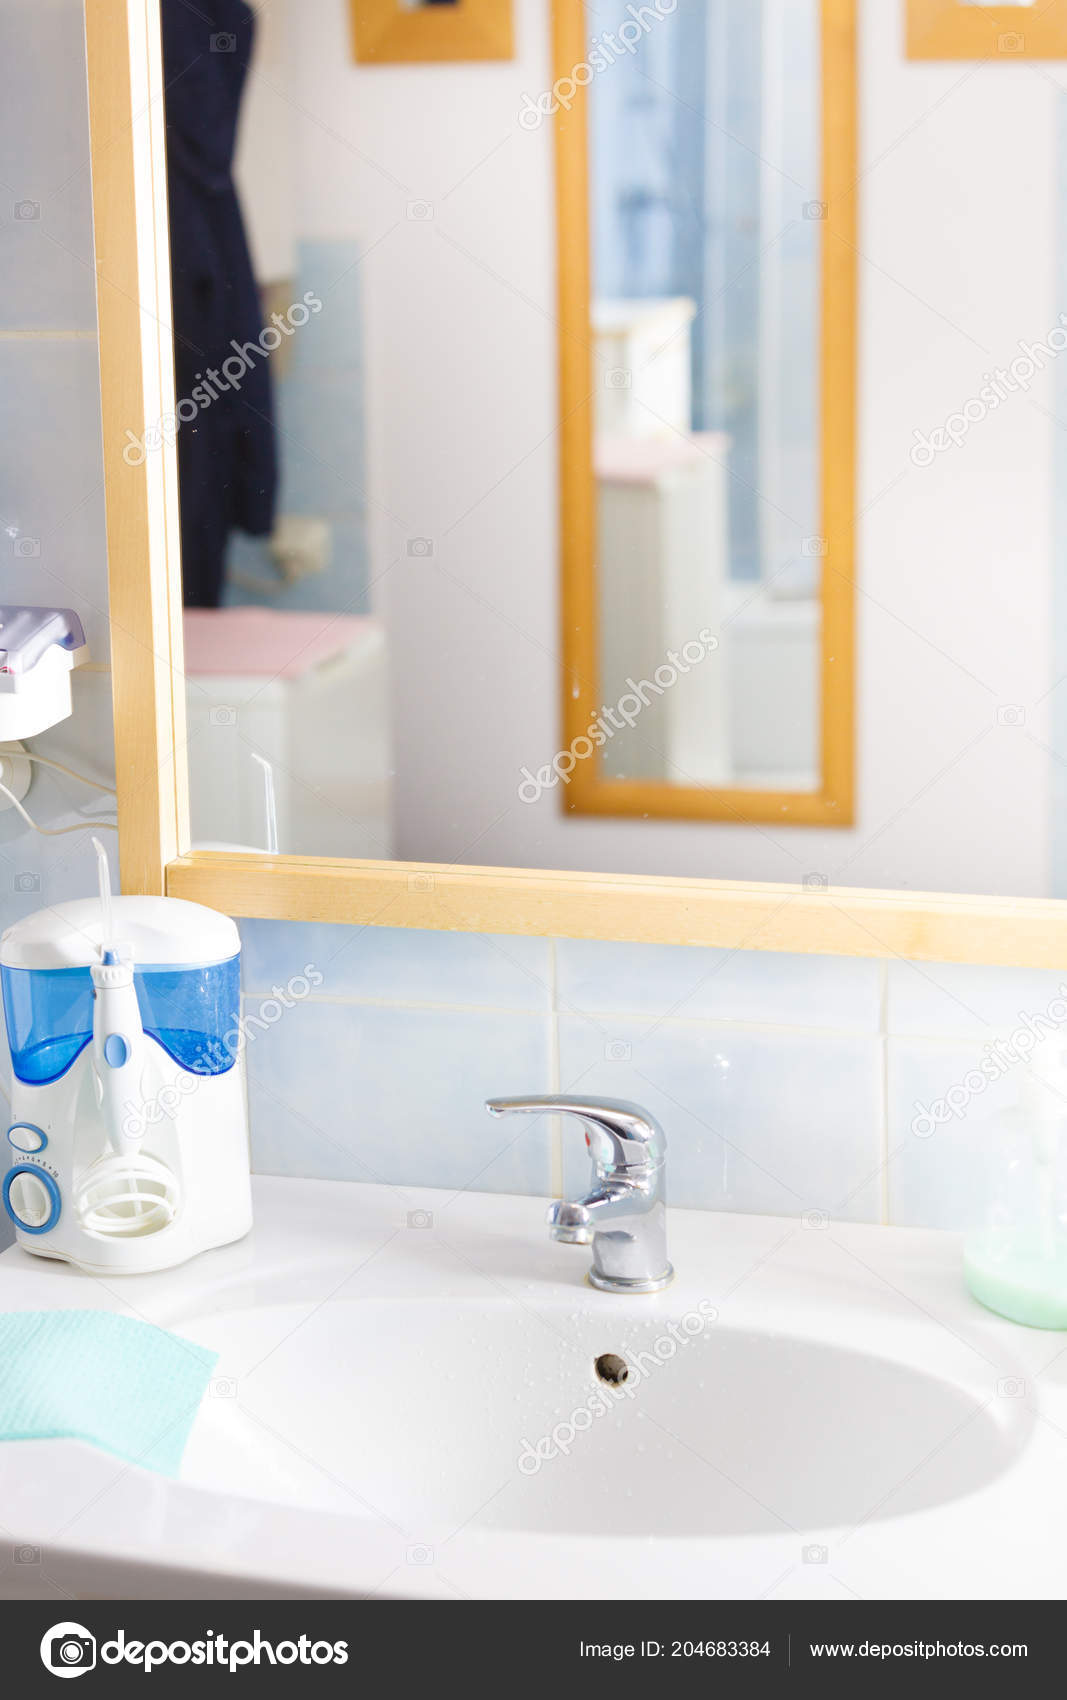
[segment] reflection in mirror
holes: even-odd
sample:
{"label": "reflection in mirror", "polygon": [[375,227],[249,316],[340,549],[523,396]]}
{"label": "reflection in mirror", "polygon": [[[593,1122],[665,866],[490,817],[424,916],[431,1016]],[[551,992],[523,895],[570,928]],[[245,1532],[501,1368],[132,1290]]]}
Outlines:
{"label": "reflection in mirror", "polygon": [[[525,421],[521,395],[491,373],[534,328],[521,290],[500,289],[501,258],[478,258],[505,191],[548,175],[555,138],[532,97],[487,107],[485,73],[445,65],[412,72],[355,67],[347,54],[343,0],[163,2],[192,831],[195,844],[332,856],[469,861],[473,837],[488,861],[653,868],[653,846],[627,847],[622,823],[613,829],[618,853],[561,845],[533,819],[525,774],[553,757],[557,659],[505,614],[487,638],[547,657],[536,713],[516,699],[499,718],[500,776],[464,804],[487,752],[476,745],[476,603],[468,606],[471,654],[445,644],[431,659],[411,643],[420,605],[395,585],[397,556],[461,604],[480,561],[448,560],[430,525],[396,521],[443,505],[432,459],[469,445],[470,493],[446,505],[479,511],[515,470],[556,453],[555,433]],[[591,65],[603,39],[630,41],[588,85],[591,357],[595,385],[594,482],[587,495],[598,528],[597,695],[608,730],[592,769],[605,779],[801,795],[820,786],[819,287],[821,242],[818,0],[719,0],[644,12],[639,42],[624,0],[587,9]],[[380,79],[418,76],[457,133],[437,208],[418,193],[436,153],[434,123],[387,117]],[[394,298],[421,318],[441,310],[432,377],[425,374]],[[456,315],[485,277],[497,286],[484,337]],[[555,594],[556,562],[544,548],[522,571],[546,610]],[[428,698],[416,722],[387,666],[399,654],[422,657],[403,694]],[[553,310],[547,311],[539,356],[546,398],[556,355]],[[538,795],[565,820],[584,775]],[[549,242],[532,211],[517,216],[511,244]],[[584,216],[564,233],[563,266],[585,245]],[[446,446],[419,428],[420,382],[426,416],[456,439]],[[366,461],[385,435],[388,470],[372,480]],[[486,581],[495,608],[510,594]],[[412,730],[437,759],[412,749]]]}
{"label": "reflection in mirror", "polygon": [[[595,429],[599,699],[621,709],[600,756],[603,778],[800,791],[818,788],[820,723],[819,302],[822,205],[818,200],[820,100],[818,0],[708,0],[651,20],[636,51],[620,57],[589,86]],[[632,12],[622,0],[589,12],[589,63],[596,69]],[[642,705],[636,719],[626,712],[636,687]]]}
{"label": "reflection in mirror", "polygon": [[[369,602],[363,437],[364,345],[356,232],[340,192],[316,227],[306,181],[336,167],[337,142],[303,111],[292,74],[294,11],[282,0],[253,10],[241,0],[212,0],[206,12],[177,0],[162,0],[168,155],[192,829],[200,846],[278,848],[287,853],[380,857],[390,855],[389,746],[386,721],[384,628]],[[323,7],[304,32],[309,45],[320,37]]]}

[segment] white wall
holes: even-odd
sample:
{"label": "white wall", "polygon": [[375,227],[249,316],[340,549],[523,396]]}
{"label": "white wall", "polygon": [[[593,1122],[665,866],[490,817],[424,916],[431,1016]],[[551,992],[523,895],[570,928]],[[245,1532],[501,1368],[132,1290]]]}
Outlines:
{"label": "white wall", "polygon": [[[554,795],[531,807],[516,801],[518,769],[546,762],[557,748],[555,270],[551,133],[518,126],[519,96],[549,86],[548,0],[517,0],[517,59],[510,65],[358,68],[349,61],[342,0],[301,8],[302,127],[316,170],[303,175],[310,232],[336,233],[339,207],[363,242],[369,353],[369,450],[377,597],[392,625],[399,807],[398,854],[497,863],[786,879],[819,870],[850,883],[1038,894],[1048,888],[1048,763],[1041,695],[1049,683],[1050,437],[1047,379],[1009,402],[927,470],[909,462],[914,429],[930,430],[981,388],[983,374],[1055,324],[1053,292],[1055,66],[905,64],[899,6],[862,4],[862,101],[859,549],[860,813],[854,832],[563,819]],[[1027,707],[1024,728],[995,723],[1002,703]],[[408,537],[433,538],[432,559],[407,556]],[[433,218],[408,217],[409,202],[431,203]]]}
{"label": "white wall", "polygon": [[[74,674],[74,715],[30,744],[33,751],[108,783],[114,770],[110,686],[104,498],[84,33],[80,0],[0,0],[0,35],[5,63],[13,67],[0,118],[0,603],[72,607],[84,622],[92,666]],[[38,837],[9,809],[0,812],[0,928],[36,908],[95,890],[95,859],[88,830]],[[110,798],[38,768],[24,805],[40,824],[55,833],[84,819],[114,813]],[[102,833],[117,873],[116,833]],[[34,216],[15,218],[15,202]]]}

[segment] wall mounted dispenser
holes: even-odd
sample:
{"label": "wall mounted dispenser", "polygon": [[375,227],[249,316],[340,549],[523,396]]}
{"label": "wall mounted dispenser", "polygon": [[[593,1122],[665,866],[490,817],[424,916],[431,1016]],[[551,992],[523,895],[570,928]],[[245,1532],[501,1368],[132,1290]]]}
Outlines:
{"label": "wall mounted dispenser", "polygon": [[0,744],[34,736],[68,717],[72,711],[71,672],[89,659],[82,623],[72,609],[0,605]]}

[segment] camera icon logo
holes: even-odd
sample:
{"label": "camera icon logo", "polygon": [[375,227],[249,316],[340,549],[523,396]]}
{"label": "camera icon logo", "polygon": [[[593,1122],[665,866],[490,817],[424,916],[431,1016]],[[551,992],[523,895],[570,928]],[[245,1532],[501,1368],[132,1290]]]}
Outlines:
{"label": "camera icon logo", "polygon": [[830,1214],[823,1209],[809,1209],[802,1213],[802,1224],[805,1229],[813,1231],[824,1231],[830,1226]]}
{"label": "camera icon logo", "polygon": [[41,210],[40,203],[30,200],[23,200],[14,204],[14,220],[30,222],[39,220]]}
{"label": "camera icon logo", "polygon": [[997,1381],[996,1388],[997,1394],[1002,1397],[1019,1399],[1025,1397],[1026,1391],[1026,1381],[1017,1377],[1005,1377]]}
{"label": "camera icon logo", "polygon": [[425,222],[434,219],[434,208],[432,204],[423,200],[414,200],[407,203],[406,210],[406,215],[409,220]]}
{"label": "camera icon logo", "polygon": [[406,1220],[407,1228],[414,1230],[427,1230],[432,1229],[434,1217],[431,1211],[417,1209],[407,1213]]}
{"label": "camera icon logo", "polygon": [[415,1565],[425,1565],[432,1564],[434,1560],[433,1548],[423,1545],[412,1545],[407,1548],[406,1557],[407,1563]]}
{"label": "camera icon logo", "polygon": [[829,1549],[823,1544],[815,1543],[802,1547],[802,1563],[807,1564],[819,1564],[824,1565],[828,1563],[829,1555]]}
{"label": "camera icon logo", "polygon": [[407,555],[412,558],[431,558],[434,554],[434,544],[432,539],[427,537],[414,537],[407,540]]}
{"label": "camera icon logo", "polygon": [[632,388],[632,371],[628,368],[616,367],[607,371],[604,380],[606,388],[614,390],[626,390]]}
{"label": "camera icon logo", "polygon": [[237,36],[231,32],[219,32],[212,35],[210,39],[210,49],[211,53],[230,54],[236,52],[237,44]]}
{"label": "camera icon logo", "polygon": [[408,876],[408,891],[414,894],[425,894],[433,892],[435,888],[435,879],[432,874],[422,873]]}
{"label": "camera icon logo", "polygon": [[1025,38],[1021,33],[1014,31],[1008,31],[999,35],[997,39],[997,47],[999,52],[1007,54],[1021,54],[1025,48]]}
{"label": "camera icon logo", "polygon": [[231,1377],[219,1377],[212,1380],[209,1385],[210,1395],[214,1398],[220,1398],[233,1399],[237,1397],[237,1382]]}
{"label": "camera icon logo", "polygon": [[808,220],[824,220],[827,215],[827,203],[814,200],[803,203],[803,217]]}
{"label": "camera icon logo", "polygon": [[22,537],[14,540],[13,551],[17,558],[35,558],[40,556],[41,546],[38,539],[27,537]]}
{"label": "camera icon logo", "polygon": [[41,1549],[35,1546],[23,1545],[14,1549],[13,1555],[15,1564],[20,1565],[41,1565]]}
{"label": "camera icon logo", "polygon": [[604,1052],[606,1060],[613,1061],[625,1061],[630,1060],[632,1052],[631,1042],[620,1040],[610,1040],[605,1043]]}
{"label": "camera icon logo", "polygon": [[1014,704],[1002,704],[997,710],[996,718],[999,725],[1009,727],[1019,727],[1024,725],[1026,720],[1026,711],[1022,705]]}
{"label": "camera icon logo", "polygon": [[209,711],[209,723],[216,727],[228,727],[236,725],[237,719],[237,712],[232,706],[224,705],[217,705]]}
{"label": "camera icon logo", "polygon": [[802,554],[806,557],[824,557],[828,551],[827,539],[821,536],[805,537],[802,542]]}
{"label": "camera icon logo", "polygon": [[829,879],[824,873],[813,872],[804,875],[802,884],[806,889],[811,890],[826,891],[829,886]]}
{"label": "camera icon logo", "polygon": [[96,1667],[96,1642],[94,1636],[82,1625],[75,1622],[62,1622],[49,1629],[42,1639],[40,1650],[42,1662],[53,1675],[66,1679],[79,1676]]}
{"label": "camera icon logo", "polygon": [[15,874],[13,881],[13,888],[16,893],[23,894],[32,894],[39,893],[41,889],[41,878],[38,874],[26,871]]}

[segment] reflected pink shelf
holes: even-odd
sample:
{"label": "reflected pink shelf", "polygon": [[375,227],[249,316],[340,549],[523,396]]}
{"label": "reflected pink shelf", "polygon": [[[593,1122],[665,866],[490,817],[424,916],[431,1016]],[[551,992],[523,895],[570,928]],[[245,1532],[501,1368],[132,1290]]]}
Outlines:
{"label": "reflected pink shelf", "polygon": [[372,616],[333,615],[302,611],[284,611],[250,606],[221,609],[185,609],[184,617],[186,674],[193,676],[263,676],[297,679],[376,634],[381,623]]}

